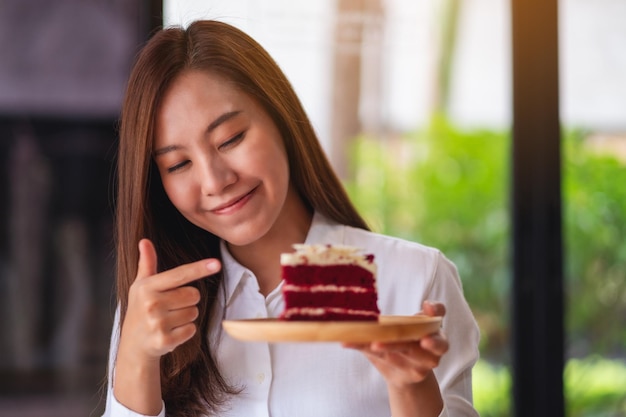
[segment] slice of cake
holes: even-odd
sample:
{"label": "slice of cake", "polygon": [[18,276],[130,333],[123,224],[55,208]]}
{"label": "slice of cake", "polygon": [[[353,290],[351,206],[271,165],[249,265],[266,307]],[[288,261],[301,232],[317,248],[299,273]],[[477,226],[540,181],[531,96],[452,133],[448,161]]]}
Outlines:
{"label": "slice of cake", "polygon": [[362,255],[357,248],[345,246],[321,245],[294,245],[295,253],[285,253],[281,255],[281,263],[285,309],[280,318],[284,320],[336,321],[376,321],[380,313],[377,305],[376,268],[373,254]]}

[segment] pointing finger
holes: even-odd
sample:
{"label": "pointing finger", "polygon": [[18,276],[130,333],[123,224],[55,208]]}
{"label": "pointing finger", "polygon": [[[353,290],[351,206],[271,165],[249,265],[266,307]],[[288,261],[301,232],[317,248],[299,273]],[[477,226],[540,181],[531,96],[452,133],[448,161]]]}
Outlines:
{"label": "pointing finger", "polygon": [[158,275],[158,280],[155,284],[157,289],[161,291],[165,291],[180,287],[218,272],[221,268],[221,264],[218,259],[206,259],[179,266],[164,272]]}

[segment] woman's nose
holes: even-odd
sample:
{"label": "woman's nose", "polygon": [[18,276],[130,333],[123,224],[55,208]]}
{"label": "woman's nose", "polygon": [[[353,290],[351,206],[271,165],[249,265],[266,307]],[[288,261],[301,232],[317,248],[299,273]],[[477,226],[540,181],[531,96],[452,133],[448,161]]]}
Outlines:
{"label": "woman's nose", "polygon": [[237,178],[235,170],[224,160],[218,155],[213,156],[208,156],[202,159],[200,164],[201,188],[203,195],[218,195],[228,186],[236,182]]}

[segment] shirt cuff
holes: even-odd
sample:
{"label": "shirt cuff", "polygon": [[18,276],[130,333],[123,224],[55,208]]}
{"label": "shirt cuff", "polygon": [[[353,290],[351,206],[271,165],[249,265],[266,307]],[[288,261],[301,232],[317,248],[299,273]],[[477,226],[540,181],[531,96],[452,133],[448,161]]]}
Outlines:
{"label": "shirt cuff", "polygon": [[109,415],[112,417],[165,417],[165,407],[163,401],[161,410],[159,414],[155,416],[150,416],[138,413],[131,410],[122,404],[118,402],[114,395],[110,395],[112,396],[110,407],[111,407]]}

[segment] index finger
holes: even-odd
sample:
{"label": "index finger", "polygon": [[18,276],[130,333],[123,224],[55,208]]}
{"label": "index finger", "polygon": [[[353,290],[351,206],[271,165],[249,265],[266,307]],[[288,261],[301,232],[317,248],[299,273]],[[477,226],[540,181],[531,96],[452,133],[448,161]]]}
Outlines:
{"label": "index finger", "polygon": [[217,273],[221,268],[221,264],[218,259],[212,258],[210,259],[205,259],[176,267],[158,274],[153,277],[153,283],[156,289],[162,291],[166,291],[183,286],[192,282]]}

